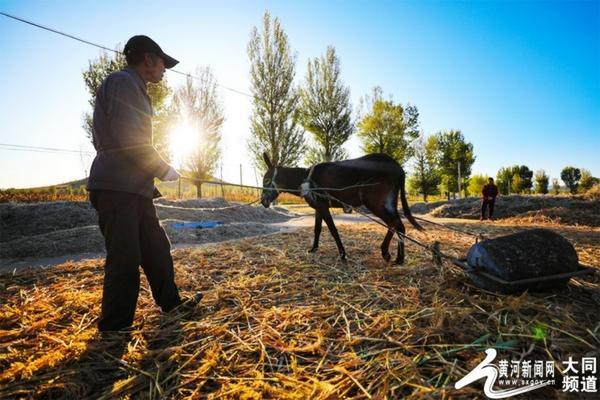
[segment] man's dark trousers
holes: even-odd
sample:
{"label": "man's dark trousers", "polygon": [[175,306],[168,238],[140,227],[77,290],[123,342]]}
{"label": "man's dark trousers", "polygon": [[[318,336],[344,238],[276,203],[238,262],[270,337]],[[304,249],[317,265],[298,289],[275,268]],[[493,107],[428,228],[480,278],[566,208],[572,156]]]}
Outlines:
{"label": "man's dark trousers", "polygon": [[174,281],[174,272],[169,240],[159,222],[152,200],[137,194],[104,190],[92,190],[90,194],[90,201],[99,214],[99,225],[105,240],[107,255],[105,265],[101,318],[98,325],[99,331],[112,331],[126,328],[132,326],[139,292],[140,280],[139,266],[141,265],[149,282],[154,299],[163,311],[169,311],[181,303],[177,288]]}
{"label": "man's dark trousers", "polygon": [[494,208],[494,200],[490,200],[484,199],[482,200],[481,213],[481,219],[486,219],[486,207],[489,206],[489,216],[490,220],[493,216]]}

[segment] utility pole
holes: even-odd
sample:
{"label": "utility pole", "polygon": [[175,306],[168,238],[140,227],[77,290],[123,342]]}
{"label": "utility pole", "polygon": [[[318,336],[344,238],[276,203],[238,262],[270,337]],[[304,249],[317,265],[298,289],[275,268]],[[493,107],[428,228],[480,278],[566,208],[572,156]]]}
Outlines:
{"label": "utility pole", "polygon": [[461,164],[459,160],[458,165],[458,197],[460,200],[461,196],[461,173],[460,168]]}
{"label": "utility pole", "polygon": [[220,173],[221,189],[222,197],[224,200],[225,196],[224,194],[223,179],[223,165],[221,161],[220,168]]}
{"label": "utility pole", "polygon": [[243,184],[242,175],[242,165],[240,162],[240,186],[244,185]]}

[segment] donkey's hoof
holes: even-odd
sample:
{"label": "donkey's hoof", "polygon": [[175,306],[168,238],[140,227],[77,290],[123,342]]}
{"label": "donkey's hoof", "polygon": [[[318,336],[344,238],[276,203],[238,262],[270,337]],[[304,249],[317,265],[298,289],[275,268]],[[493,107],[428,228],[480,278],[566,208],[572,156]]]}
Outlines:
{"label": "donkey's hoof", "polygon": [[308,249],[308,253],[316,253],[318,251],[318,247],[314,247],[309,250]]}
{"label": "donkey's hoof", "polygon": [[397,258],[394,262],[394,264],[399,265],[403,265],[404,263],[404,258]]}
{"label": "donkey's hoof", "polygon": [[389,253],[384,253],[386,254],[382,254],[382,256],[386,262],[389,262],[391,259],[391,254]]}

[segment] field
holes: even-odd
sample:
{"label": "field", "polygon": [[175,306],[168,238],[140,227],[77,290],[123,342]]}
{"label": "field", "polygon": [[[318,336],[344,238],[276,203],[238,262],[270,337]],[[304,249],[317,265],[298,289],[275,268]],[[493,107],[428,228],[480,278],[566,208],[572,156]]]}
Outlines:
{"label": "field", "polygon": [[[30,189],[10,189],[0,190],[0,203],[13,202],[24,202],[28,203],[35,202],[74,201],[86,201],[88,197],[87,191],[85,190],[86,180],[79,180],[60,185]],[[238,187],[232,184],[202,184],[202,198],[213,198],[218,197],[235,202],[250,202],[255,200],[260,197],[260,190],[244,187]],[[161,182],[157,180],[155,184],[164,197],[170,199],[197,199],[197,188],[187,181],[182,180],[180,186],[179,182]],[[286,194],[282,194],[279,199],[279,203],[290,204],[301,204],[302,200],[294,196]]]}
{"label": "field", "polygon": [[[0,398],[138,398],[309,399],[483,398],[482,380],[458,391],[453,385],[483,359],[485,348],[495,347],[501,360],[556,360],[558,379],[565,359],[600,356],[600,274],[573,279],[563,291],[505,296],[477,289],[461,271],[447,263],[440,269],[420,247],[408,242],[406,265],[398,266],[382,261],[378,248],[385,231],[376,224],[360,223],[339,226],[350,260],[341,264],[331,236],[324,230],[320,251],[314,255],[306,253],[312,239],[312,227],[248,238],[173,251],[177,281],[184,295],[201,290],[205,295],[198,308],[187,314],[161,315],[153,303],[144,279],[133,332],[101,338],[95,329],[102,285],[102,259],[63,263],[55,267],[0,275]],[[561,233],[575,245],[581,262],[600,268],[600,227],[509,218],[491,224],[459,219],[437,219],[444,224],[493,237],[541,225]],[[474,243],[470,237],[434,228],[420,233],[409,227],[407,233],[425,242],[440,241],[444,251],[458,258]],[[520,398],[571,398],[561,390],[559,378],[557,386],[540,389]]]}

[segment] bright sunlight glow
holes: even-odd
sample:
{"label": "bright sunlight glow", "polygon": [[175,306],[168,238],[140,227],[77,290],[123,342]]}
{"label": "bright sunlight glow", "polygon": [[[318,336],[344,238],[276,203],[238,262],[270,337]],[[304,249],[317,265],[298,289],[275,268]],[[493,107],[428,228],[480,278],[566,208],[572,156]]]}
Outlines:
{"label": "bright sunlight glow", "polygon": [[170,136],[170,148],[174,164],[180,168],[184,166],[186,159],[190,157],[192,153],[197,146],[198,142],[199,132],[193,126],[193,125],[186,121],[183,121],[175,126]]}

